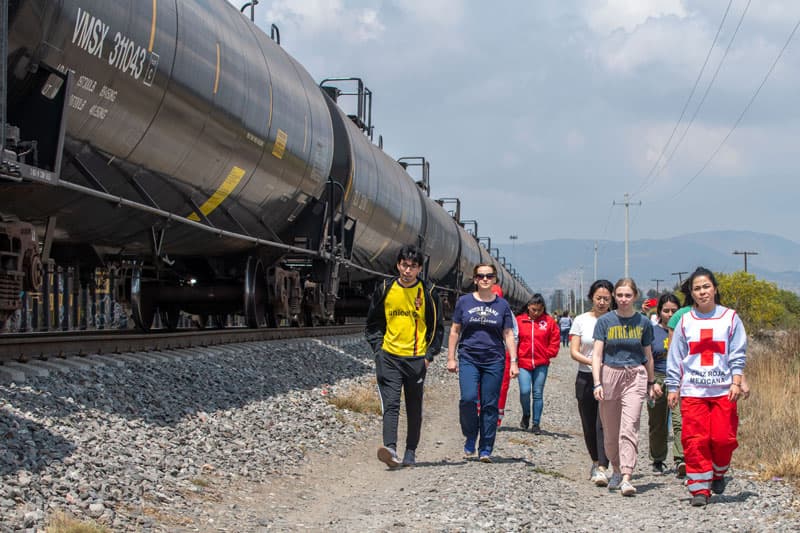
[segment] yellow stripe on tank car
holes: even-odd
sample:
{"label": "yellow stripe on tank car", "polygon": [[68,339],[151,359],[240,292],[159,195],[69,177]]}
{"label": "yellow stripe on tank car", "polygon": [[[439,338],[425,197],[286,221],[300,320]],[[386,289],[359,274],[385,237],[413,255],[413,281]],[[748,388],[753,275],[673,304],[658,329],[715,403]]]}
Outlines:
{"label": "yellow stripe on tank car", "polygon": [[213,90],[213,94],[217,94],[218,90],[220,74],[220,46],[218,42],[216,44],[216,70],[214,86]]}
{"label": "yellow stripe on tank car", "polygon": [[157,16],[157,0],[152,0],[152,14],[151,31],[148,49],[149,53],[153,51],[155,37]]}
{"label": "yellow stripe on tank car", "polygon": [[[203,215],[208,215],[220,205],[230,194],[234,190],[245,174],[245,170],[236,166],[234,166],[226,178],[220,186],[204,204],[199,207]],[[199,215],[195,212],[186,217],[193,221],[200,221]]]}

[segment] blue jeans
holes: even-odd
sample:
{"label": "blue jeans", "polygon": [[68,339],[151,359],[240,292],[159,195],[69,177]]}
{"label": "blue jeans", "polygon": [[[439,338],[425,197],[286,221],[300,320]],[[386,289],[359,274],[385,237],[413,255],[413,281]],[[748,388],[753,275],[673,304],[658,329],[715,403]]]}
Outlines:
{"label": "blue jeans", "polygon": [[530,417],[530,403],[531,389],[533,389],[533,425],[539,425],[543,408],[543,392],[548,371],[549,365],[543,365],[530,370],[521,368],[518,379],[520,394],[520,400],[523,417]]}
{"label": "blue jeans", "polygon": [[565,329],[567,330],[560,330],[561,344],[563,347],[569,346],[569,329]]}
{"label": "blue jeans", "polygon": [[[461,357],[459,361],[459,374],[460,396],[459,409],[462,434],[467,438],[477,439],[479,433],[478,454],[491,454],[496,436],[498,413],[498,402],[505,366],[504,357],[490,362],[477,362]],[[478,415],[477,405],[480,400],[480,414]]]}

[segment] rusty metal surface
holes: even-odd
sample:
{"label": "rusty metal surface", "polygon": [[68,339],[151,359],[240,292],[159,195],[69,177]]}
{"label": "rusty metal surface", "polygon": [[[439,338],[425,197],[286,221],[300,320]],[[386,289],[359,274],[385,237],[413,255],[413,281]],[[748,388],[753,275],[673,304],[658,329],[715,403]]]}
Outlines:
{"label": "rusty metal surface", "polygon": [[305,338],[315,338],[355,334],[363,331],[364,324],[348,324],[339,326],[294,328],[256,329],[235,328],[218,330],[184,330],[172,332],[143,334],[126,332],[104,332],[94,331],[81,334],[71,333],[27,334],[0,336],[0,362],[11,361],[24,361],[52,357],[62,357],[71,355],[110,354],[131,352],[152,351],[243,342]]}

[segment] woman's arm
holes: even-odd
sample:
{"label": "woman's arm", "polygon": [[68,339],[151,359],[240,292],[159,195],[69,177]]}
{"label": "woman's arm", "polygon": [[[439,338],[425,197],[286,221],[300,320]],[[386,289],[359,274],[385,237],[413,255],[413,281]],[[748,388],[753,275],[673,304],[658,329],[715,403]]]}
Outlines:
{"label": "woman's arm", "polygon": [[516,354],[510,358],[509,375],[512,379],[518,377],[519,371],[517,357],[517,349],[515,336],[513,328],[508,328],[504,330],[504,336],[505,344],[509,354]]}
{"label": "woman's arm", "polygon": [[448,342],[448,349],[447,370],[451,372],[457,373],[458,369],[456,358],[456,351],[461,329],[461,324],[452,322]]}
{"label": "woman's arm", "polygon": [[579,363],[591,366],[592,362],[591,358],[584,356],[580,349],[581,347],[581,336],[576,334],[570,334],[570,354],[571,358]]}
{"label": "woman's arm", "polygon": [[551,318],[548,325],[548,335],[549,335],[547,348],[545,353],[549,359],[555,358],[558,354],[560,347],[560,329],[557,323]]}
{"label": "woman's arm", "polygon": [[591,363],[592,367],[593,383],[593,391],[594,397],[598,400],[603,400],[603,389],[601,381],[602,362],[603,358],[604,341],[595,339],[594,342],[592,359]]}

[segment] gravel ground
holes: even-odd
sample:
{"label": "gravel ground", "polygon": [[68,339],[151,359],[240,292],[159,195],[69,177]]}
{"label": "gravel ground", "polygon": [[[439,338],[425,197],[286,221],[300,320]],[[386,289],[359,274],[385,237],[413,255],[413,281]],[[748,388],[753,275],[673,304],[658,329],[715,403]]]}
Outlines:
{"label": "gravel ground", "polygon": [[520,414],[515,383],[509,392],[507,423],[499,431],[493,465],[464,460],[459,452],[463,443],[457,420],[457,378],[444,371],[444,356],[436,359],[427,379],[424,428],[416,469],[389,470],[374,458],[381,434],[379,418],[337,409],[324,400],[355,384],[371,384],[373,369],[370,353],[360,337],[335,341],[250,343],[241,345],[178,351],[142,362],[96,365],[70,373],[29,379],[24,385],[0,385],[0,531],[41,530],[52,511],[67,511],[80,518],[92,518],[116,531],[238,531],[355,529],[373,531],[420,531],[641,530],[800,531],[800,501],[790,485],[779,482],[757,482],[734,462],[733,477],[725,494],[713,497],[708,508],[690,508],[686,490],[673,474],[657,475],[650,471],[645,437],[633,482],[640,492],[630,499],[588,483],[589,460],[583,444],[574,396],[575,366],[564,349],[551,367],[545,392],[544,433],[540,436],[515,428]]}

